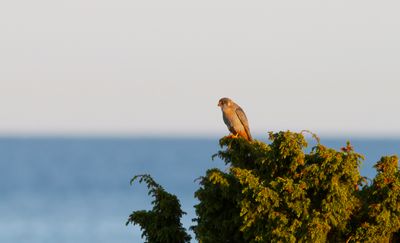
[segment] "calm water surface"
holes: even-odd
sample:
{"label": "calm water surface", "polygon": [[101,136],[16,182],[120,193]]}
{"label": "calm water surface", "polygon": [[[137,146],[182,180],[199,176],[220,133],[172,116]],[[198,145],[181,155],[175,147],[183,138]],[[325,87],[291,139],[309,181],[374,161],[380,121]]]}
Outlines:
{"label": "calm water surface", "polygon": [[[211,155],[219,150],[217,139],[171,139],[99,138],[0,138],[0,242],[19,243],[61,243],[65,242],[76,243],[143,242],[139,228],[125,225],[127,217],[133,210],[151,209],[150,200],[144,185],[134,184],[133,188],[128,183],[133,175],[149,173],[170,192],[175,194],[180,198],[183,209],[188,213],[183,220],[184,226],[188,228],[192,224],[191,219],[195,217],[193,206],[196,202],[193,195],[198,186],[194,180],[205,173],[208,168],[214,167],[225,168],[220,160],[211,161]],[[361,174],[372,178],[375,173],[371,166],[383,155],[400,154],[400,139],[353,139],[352,143],[357,151],[365,155],[366,159],[361,168]],[[345,145],[346,139],[322,139],[322,143],[337,149]]]}

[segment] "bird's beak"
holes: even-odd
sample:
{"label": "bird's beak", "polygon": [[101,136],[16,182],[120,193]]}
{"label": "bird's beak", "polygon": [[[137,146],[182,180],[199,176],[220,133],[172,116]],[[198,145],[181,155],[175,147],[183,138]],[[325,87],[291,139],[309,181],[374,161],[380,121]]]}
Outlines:
{"label": "bird's beak", "polygon": [[220,101],[217,105],[218,106],[220,107],[221,105]]}

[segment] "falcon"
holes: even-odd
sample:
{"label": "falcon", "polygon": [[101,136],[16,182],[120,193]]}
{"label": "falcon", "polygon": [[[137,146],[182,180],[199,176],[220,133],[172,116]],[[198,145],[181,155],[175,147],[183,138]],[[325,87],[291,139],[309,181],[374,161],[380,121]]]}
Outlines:
{"label": "falcon", "polygon": [[252,141],[252,136],[251,136],[247,118],[242,108],[230,99],[228,98],[221,98],[218,103],[218,105],[221,109],[223,115],[223,119],[229,130],[233,135],[234,138],[239,136],[249,141]]}

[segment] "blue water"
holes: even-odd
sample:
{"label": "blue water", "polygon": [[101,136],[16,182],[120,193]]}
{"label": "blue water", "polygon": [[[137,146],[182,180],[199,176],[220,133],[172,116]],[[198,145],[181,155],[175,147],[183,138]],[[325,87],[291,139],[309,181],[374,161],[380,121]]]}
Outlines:
{"label": "blue water", "polygon": [[[136,174],[149,173],[170,192],[175,194],[180,198],[183,209],[188,213],[183,219],[184,226],[188,228],[192,224],[191,219],[195,217],[193,206],[196,202],[193,195],[198,186],[194,180],[205,173],[208,168],[214,167],[225,168],[220,160],[212,161],[210,156],[219,150],[217,139],[184,139],[72,138],[0,138],[0,242],[36,243],[59,242],[81,243],[94,242],[98,243],[121,242],[143,242],[139,228],[125,225],[127,217],[133,210],[151,209],[151,200],[144,185],[136,184],[132,187],[128,184],[132,176]],[[400,140],[390,139],[360,139],[351,141],[356,150],[367,157],[361,168],[361,173],[372,178],[375,173],[371,166],[383,155],[398,154],[400,150]],[[338,149],[345,144],[346,139],[322,139],[322,143]]]}

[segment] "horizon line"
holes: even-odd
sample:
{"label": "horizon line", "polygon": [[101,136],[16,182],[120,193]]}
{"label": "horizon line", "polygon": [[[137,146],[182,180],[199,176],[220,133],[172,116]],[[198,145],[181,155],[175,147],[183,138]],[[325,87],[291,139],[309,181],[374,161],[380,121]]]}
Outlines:
{"label": "horizon line", "polygon": [[[124,133],[118,132],[91,132],[87,133],[77,132],[28,132],[8,133],[0,132],[0,138],[59,138],[72,139],[76,138],[101,139],[111,138],[112,139],[219,139],[230,134],[194,133],[168,133],[164,132],[156,133],[138,133],[128,132]],[[318,133],[314,133],[321,139],[357,139],[400,140],[400,134],[395,133],[391,134],[383,133],[343,133],[322,132]],[[257,132],[252,135],[257,140],[268,140],[268,132],[262,133]],[[312,137],[312,135],[308,133],[304,133],[304,135],[308,140],[308,137]],[[295,131],[291,130],[289,131],[298,133],[301,131]],[[280,131],[272,131],[276,133]]]}

